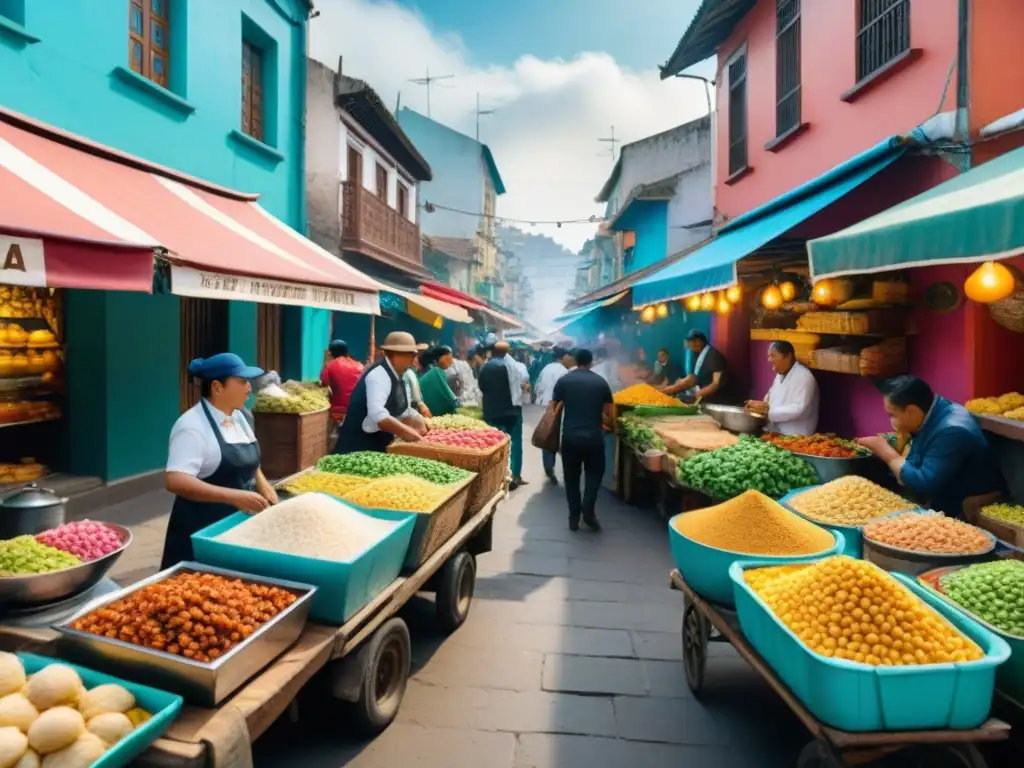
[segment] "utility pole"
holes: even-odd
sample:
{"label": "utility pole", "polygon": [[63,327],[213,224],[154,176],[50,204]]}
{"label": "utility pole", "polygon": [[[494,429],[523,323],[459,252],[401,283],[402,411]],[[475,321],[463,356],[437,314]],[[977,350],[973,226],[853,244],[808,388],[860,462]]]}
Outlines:
{"label": "utility pole", "polygon": [[480,105],[480,95],[477,91],[476,98],[476,140],[479,142],[480,117],[494,114],[496,110],[492,109],[486,110],[481,110]]}
{"label": "utility pole", "polygon": [[426,69],[426,77],[410,79],[412,83],[425,86],[427,94],[427,116],[431,117],[431,103],[430,99],[431,85],[437,81],[442,80],[450,79],[455,76],[451,74],[438,76],[431,76],[429,72],[429,65]]}
{"label": "utility pole", "polygon": [[[600,138],[597,141],[609,144],[608,152],[614,164],[616,157],[616,145],[622,142],[620,139],[615,138],[614,126],[611,126],[611,130],[610,137]],[[604,155],[604,152],[600,153]]]}

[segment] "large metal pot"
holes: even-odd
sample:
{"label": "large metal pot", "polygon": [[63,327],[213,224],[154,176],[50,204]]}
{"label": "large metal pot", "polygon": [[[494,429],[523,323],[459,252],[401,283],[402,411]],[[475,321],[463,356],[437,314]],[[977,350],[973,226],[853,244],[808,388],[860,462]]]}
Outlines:
{"label": "large metal pot", "polygon": [[35,482],[9,495],[0,500],[0,539],[8,539],[23,535],[33,535],[62,525],[65,521],[66,505],[67,499],[59,497],[51,490],[39,487]]}
{"label": "large metal pot", "polygon": [[750,413],[740,406],[709,404],[701,404],[702,409],[725,429],[731,432],[739,434],[758,434],[763,430],[767,420],[762,416]]}

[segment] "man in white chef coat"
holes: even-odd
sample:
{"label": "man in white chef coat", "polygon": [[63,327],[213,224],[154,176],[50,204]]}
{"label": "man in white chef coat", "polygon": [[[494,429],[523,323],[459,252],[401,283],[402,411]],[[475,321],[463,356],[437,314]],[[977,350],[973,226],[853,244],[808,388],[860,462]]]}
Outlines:
{"label": "man in white chef coat", "polygon": [[819,392],[817,383],[811,371],[796,360],[794,347],[788,341],[773,341],[769,348],[769,362],[777,375],[764,401],[747,401],[746,408],[750,411],[767,417],[766,431],[790,435],[810,435],[816,432],[819,413]]}

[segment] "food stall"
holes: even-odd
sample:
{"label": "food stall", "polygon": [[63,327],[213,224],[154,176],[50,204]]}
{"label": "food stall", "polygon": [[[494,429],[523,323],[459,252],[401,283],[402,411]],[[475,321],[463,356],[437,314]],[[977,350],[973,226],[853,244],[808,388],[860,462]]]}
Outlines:
{"label": "food stall", "polygon": [[[483,424],[465,417],[441,417],[432,451],[449,462],[407,455],[399,445],[392,452],[324,456],[313,466],[278,483],[283,501],[258,516],[236,514],[193,535],[195,562],[180,563],[147,579],[118,588],[102,577],[131,541],[130,531],[110,524],[90,521],[61,524],[0,542],[1,588],[0,649],[61,658],[74,666],[87,686],[109,673],[146,709],[145,728],[134,725],[101,757],[88,713],[79,714],[89,729],[67,727],[89,743],[75,747],[87,757],[74,766],[135,764],[168,766],[251,765],[251,743],[292,706],[298,691],[320,672],[332,696],[346,707],[346,723],[371,735],[387,727],[396,715],[404,692],[411,656],[408,627],[396,614],[419,591],[435,592],[439,626],[450,633],[468,616],[475,582],[475,556],[490,550],[491,521],[507,487],[508,440]],[[26,526],[45,517],[28,502],[21,519]],[[23,666],[29,674],[47,662],[26,655]],[[118,704],[118,716],[134,716],[124,704]],[[6,658],[0,653],[0,682]],[[470,463],[481,472],[458,467]],[[43,596],[43,584],[55,587]]]}
{"label": "food stall", "polygon": [[269,478],[281,478],[294,474],[314,464],[330,450],[329,441],[331,433],[330,403],[327,390],[316,383],[289,382],[280,386],[272,385],[258,392],[253,402],[254,426],[256,437],[266,454],[262,469]]}

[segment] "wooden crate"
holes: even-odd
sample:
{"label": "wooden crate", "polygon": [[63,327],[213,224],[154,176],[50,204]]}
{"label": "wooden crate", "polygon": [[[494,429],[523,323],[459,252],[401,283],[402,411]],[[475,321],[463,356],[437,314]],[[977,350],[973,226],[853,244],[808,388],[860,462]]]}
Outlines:
{"label": "wooden crate", "polygon": [[329,408],[324,410],[301,414],[258,412],[254,414],[255,434],[260,445],[262,470],[267,478],[283,478],[311,467],[327,453],[330,427]]}
{"label": "wooden crate", "polygon": [[471,486],[476,478],[468,478],[452,487],[454,492],[429,513],[415,513],[416,521],[404,565],[405,570],[415,570],[428,559],[453,536],[462,524]]}

